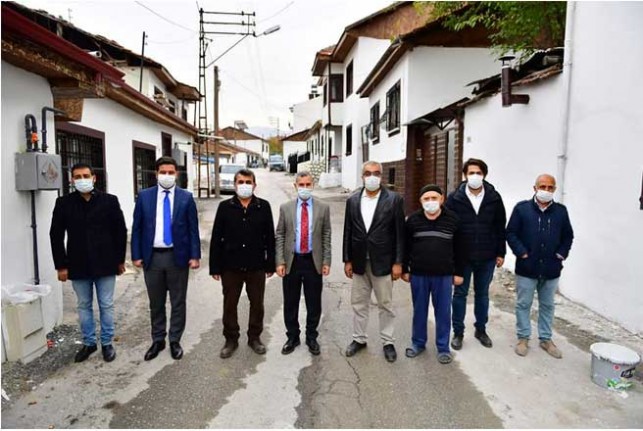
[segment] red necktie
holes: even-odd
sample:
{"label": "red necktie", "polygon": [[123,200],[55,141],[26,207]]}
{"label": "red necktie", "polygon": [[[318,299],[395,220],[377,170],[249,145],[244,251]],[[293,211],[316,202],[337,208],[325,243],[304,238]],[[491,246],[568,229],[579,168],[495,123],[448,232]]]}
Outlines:
{"label": "red necktie", "polygon": [[300,252],[303,254],[308,253],[309,249],[309,225],[308,216],[307,203],[302,201],[301,216],[301,225],[300,230],[301,234],[300,245]]}

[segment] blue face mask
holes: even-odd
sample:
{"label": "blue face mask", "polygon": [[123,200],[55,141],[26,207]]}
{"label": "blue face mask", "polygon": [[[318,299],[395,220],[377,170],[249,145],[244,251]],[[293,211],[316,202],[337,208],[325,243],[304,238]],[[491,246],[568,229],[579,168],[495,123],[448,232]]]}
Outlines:
{"label": "blue face mask", "polygon": [[94,183],[92,178],[84,179],[85,178],[81,179],[77,179],[73,181],[74,188],[79,192],[82,193],[90,193],[94,188]]}
{"label": "blue face mask", "polygon": [[300,187],[297,190],[299,198],[305,201],[311,198],[312,194],[312,188]]}

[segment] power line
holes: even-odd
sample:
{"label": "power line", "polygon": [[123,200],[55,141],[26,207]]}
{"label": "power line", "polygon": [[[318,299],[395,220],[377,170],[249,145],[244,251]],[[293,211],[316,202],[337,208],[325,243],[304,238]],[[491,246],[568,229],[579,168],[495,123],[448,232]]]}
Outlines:
{"label": "power line", "polygon": [[171,24],[188,31],[197,33],[197,31],[193,29],[186,27],[171,20],[158,13],[142,3],[142,2],[135,0],[135,3],[144,8],[158,17]]}
{"label": "power line", "polygon": [[294,4],[295,0],[292,0],[284,7],[272,15],[266,18],[259,21],[258,22],[258,23],[262,23],[271,19],[277,16],[286,10],[291,6]]}

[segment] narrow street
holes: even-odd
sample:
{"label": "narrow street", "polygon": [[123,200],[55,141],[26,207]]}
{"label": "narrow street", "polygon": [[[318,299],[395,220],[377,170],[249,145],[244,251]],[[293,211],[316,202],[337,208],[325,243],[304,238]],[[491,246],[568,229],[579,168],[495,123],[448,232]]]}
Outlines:
{"label": "narrow street", "polygon": [[[562,298],[558,298],[555,340],[564,354],[562,361],[551,358],[533,342],[529,355],[523,359],[513,354],[514,334],[513,298],[509,291],[511,276],[497,271],[490,313],[489,333],[495,343],[492,349],[483,348],[472,336],[472,304],[467,314],[468,324],[463,349],[455,354],[454,363],[440,366],[435,357],[434,328],[430,324],[427,351],[413,360],[403,356],[410,339],[412,309],[409,284],[397,281],[394,292],[398,361],[392,364],[385,361],[377,333],[377,307],[371,306],[368,350],[346,359],[344,349],[351,340],[352,320],[349,280],[344,277],[341,255],[345,193],[336,190],[317,190],[316,195],[330,203],[333,232],[333,263],[330,277],[325,280],[320,334],[321,356],[313,357],[303,345],[286,357],[279,352],[286,338],[282,315],[281,279],[275,275],[267,281],[265,298],[265,328],[262,338],[268,349],[266,356],[255,355],[245,343],[248,305],[245,295],[240,300],[239,315],[242,335],[240,347],[230,359],[218,358],[223,343],[221,286],[208,275],[207,251],[218,200],[199,200],[203,260],[201,268],[191,274],[188,296],[188,321],[182,344],[186,353],[181,361],[172,361],[168,349],[148,363],[142,358],[149,345],[148,301],[141,272],[132,269],[117,281],[117,359],[105,364],[99,352],[83,363],[65,365],[33,390],[2,405],[2,428],[437,428],[640,428],[643,424],[643,383],[639,375],[632,390],[623,395],[600,388],[590,381],[589,343],[609,339],[642,351],[643,341]],[[291,176],[258,168],[257,195],[270,201],[276,224],[279,205],[295,195]],[[76,325],[74,298],[70,285],[65,287],[65,323]],[[305,322],[305,307],[302,299],[300,322]]]}

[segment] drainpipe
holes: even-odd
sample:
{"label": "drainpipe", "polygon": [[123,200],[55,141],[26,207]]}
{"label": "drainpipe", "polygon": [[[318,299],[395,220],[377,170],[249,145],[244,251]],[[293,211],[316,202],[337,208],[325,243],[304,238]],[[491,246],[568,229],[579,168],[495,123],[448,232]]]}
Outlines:
{"label": "drainpipe", "polygon": [[565,179],[567,159],[569,134],[570,109],[571,95],[571,83],[573,64],[574,21],[576,6],[576,1],[569,1],[567,7],[564,48],[563,77],[563,117],[562,122],[561,137],[557,159],[557,179],[559,192],[559,202],[564,203],[565,199]]}

